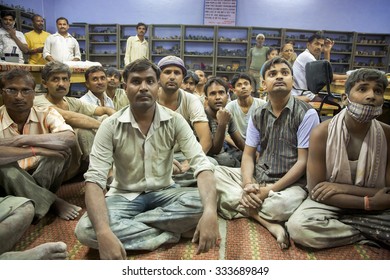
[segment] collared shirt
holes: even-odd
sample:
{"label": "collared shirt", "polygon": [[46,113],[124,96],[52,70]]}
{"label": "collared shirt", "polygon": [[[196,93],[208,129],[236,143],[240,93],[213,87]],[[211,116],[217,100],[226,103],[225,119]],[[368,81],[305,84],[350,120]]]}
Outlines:
{"label": "collared shirt", "polygon": [[255,167],[255,177],[257,182],[275,182],[284,176],[292,167],[296,162],[298,158],[298,148],[308,148],[309,142],[309,136],[312,129],[319,124],[319,118],[317,112],[307,103],[291,96],[278,118],[273,114],[271,105],[269,102],[256,110],[249,122],[247,134],[246,145],[257,148],[260,144],[261,151],[261,155]]}
{"label": "collared shirt", "polygon": [[124,89],[118,88],[117,88],[115,92],[115,94],[113,98],[111,98],[114,104],[114,109],[117,111],[128,105],[129,105],[129,100],[126,93]]}
{"label": "collared shirt", "polygon": [[293,65],[293,88],[291,92],[292,95],[297,96],[304,95],[302,96],[307,96],[312,100],[315,96],[315,94],[309,91],[307,91],[306,72],[305,67],[307,63],[312,61],[316,61],[316,58],[312,55],[308,49],[307,49],[299,55],[298,56]]}
{"label": "collared shirt", "polygon": [[139,36],[130,36],[127,40],[125,56],[124,60],[125,64],[125,66],[129,64],[131,62],[136,60],[137,59],[144,58],[149,59],[149,47],[148,43],[145,38],[141,43],[141,40],[137,37]]}
{"label": "collared shirt", "polygon": [[[13,49],[13,47],[16,47],[16,52],[19,56],[19,62],[20,64],[24,64],[24,60],[23,53],[17,45],[15,41],[11,38],[9,34],[5,29],[1,27],[0,30],[0,54],[2,57],[6,53],[12,53]],[[19,31],[16,31],[16,36],[22,43],[27,45],[27,43],[25,37],[23,33]]]}
{"label": "collared shirt", "polygon": [[77,40],[68,33],[65,37],[56,32],[56,33],[51,35],[46,39],[43,52],[43,59],[50,55],[56,61],[64,62],[71,61],[75,58],[81,59],[81,55],[79,45]]}
{"label": "collared shirt", "polygon": [[[31,31],[26,33],[25,34],[26,41],[30,50],[39,48],[44,47],[45,42],[47,38],[51,34],[45,31],[43,31],[40,33],[38,33],[34,30]],[[43,65],[41,64],[46,64],[47,62],[43,57],[42,53],[35,53],[29,55],[29,64],[38,64]]]}
{"label": "collared shirt", "polygon": [[[44,134],[55,133],[65,131],[73,131],[72,127],[66,124],[63,118],[55,109],[49,108],[40,108],[33,106],[31,110],[30,114],[23,128],[23,135],[29,135]],[[12,120],[7,111],[5,106],[0,106],[0,138],[7,138],[14,137],[20,135],[17,124]],[[19,166],[24,169],[27,170],[31,169],[37,166],[40,157],[36,156],[23,159],[18,161]]]}
{"label": "collared shirt", "polygon": [[[99,106],[80,101],[78,98],[65,96],[63,98],[68,105],[68,110],[74,112],[80,113],[88,116],[93,117],[96,109]],[[34,106],[43,107],[48,108],[46,107],[56,106],[50,102],[46,97],[45,95],[39,95],[34,98]]]}
{"label": "collared shirt", "polygon": [[230,112],[235,123],[243,139],[246,139],[246,134],[248,122],[250,117],[257,108],[266,103],[266,101],[262,100],[263,99],[253,97],[253,102],[247,113],[245,114],[242,110],[238,103],[237,99],[230,102],[226,105],[226,109]]}
{"label": "collared shirt", "polygon": [[190,127],[180,114],[179,114],[156,103],[155,115],[147,135],[143,135],[129,107],[125,107],[103,121],[95,137],[90,157],[90,163],[89,168],[84,177],[86,181],[98,184],[101,188],[105,188],[108,173],[114,163],[116,168],[114,180],[107,195],[119,194],[131,200],[137,197],[140,193],[160,190],[170,186],[174,183],[172,179],[172,164],[174,152],[173,148],[176,141],[178,142],[182,152],[189,160],[190,166],[195,170],[194,177],[202,171],[209,170],[214,171],[214,165],[210,163],[196,139]]}
{"label": "collared shirt", "polygon": [[104,104],[102,104],[99,98],[98,98],[89,90],[88,92],[78,99],[81,100],[83,102],[99,106],[105,107],[109,107],[114,109],[114,104],[111,98],[104,92],[103,95]]}

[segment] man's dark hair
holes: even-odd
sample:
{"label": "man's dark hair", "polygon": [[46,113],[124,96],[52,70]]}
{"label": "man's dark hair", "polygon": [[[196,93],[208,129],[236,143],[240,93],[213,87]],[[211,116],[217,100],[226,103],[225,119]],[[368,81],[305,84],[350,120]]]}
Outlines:
{"label": "man's dark hair", "polygon": [[26,82],[31,84],[33,89],[35,89],[36,83],[34,78],[30,72],[19,68],[15,68],[3,73],[0,76],[0,89],[2,89],[4,88],[7,81],[11,81],[17,78],[21,78],[25,80]]}
{"label": "man's dark hair", "polygon": [[64,17],[59,17],[58,19],[57,17],[56,24],[58,24],[58,21],[61,20],[65,20],[68,25],[69,25],[68,19]]}
{"label": "man's dark hair", "polygon": [[204,87],[204,91],[206,96],[208,96],[208,88],[213,84],[217,84],[221,85],[225,88],[225,92],[228,94],[229,87],[227,83],[220,77],[213,77],[209,78]]}
{"label": "man's dark hair", "polygon": [[51,76],[52,76],[57,73],[66,73],[68,76],[68,78],[71,78],[71,71],[69,66],[68,65],[58,61],[50,61],[52,62],[48,62],[43,68],[41,72],[42,81],[43,80],[47,82]]}
{"label": "man's dark hair", "polygon": [[157,80],[159,80],[160,75],[161,71],[159,67],[155,64],[147,59],[137,59],[126,66],[123,72],[123,79],[126,84],[127,80],[130,73],[139,72],[145,71],[151,68],[156,74]]}
{"label": "man's dark hair", "polygon": [[277,64],[283,64],[283,63],[287,65],[290,70],[292,75],[293,75],[293,70],[291,65],[288,61],[281,57],[274,57],[274,58],[266,62],[265,63],[263,67],[262,75],[263,79],[265,79],[265,75],[266,71],[267,71],[273,66]]}
{"label": "man's dark hair", "polygon": [[2,11],[1,12],[1,18],[3,18],[7,16],[12,16],[14,21],[16,18],[15,12],[11,10],[4,10]]}
{"label": "man's dark hair", "polygon": [[234,75],[231,81],[231,85],[232,85],[234,89],[236,82],[240,79],[244,79],[250,82],[252,86],[253,82],[253,80],[251,76],[249,74],[245,73],[239,73]]}
{"label": "man's dark hair", "polygon": [[38,14],[34,14],[32,17],[33,22],[36,18],[40,17],[43,18],[42,16]]}
{"label": "man's dark hair", "polygon": [[383,92],[385,91],[388,85],[388,81],[386,76],[383,72],[376,69],[361,68],[354,71],[349,75],[345,83],[345,92],[348,96],[349,95],[352,88],[355,84],[361,81],[373,81],[377,82],[382,85]]}
{"label": "man's dark hair", "polygon": [[185,82],[190,78],[192,78],[195,83],[196,86],[199,82],[199,78],[198,75],[194,72],[189,70],[188,72],[187,70],[187,75],[184,77],[183,82]]}
{"label": "man's dark hair", "polygon": [[319,40],[317,39],[325,39],[325,38],[322,34],[318,33],[316,33],[314,34],[308,38],[308,43],[312,43],[315,39]]}
{"label": "man's dark hair", "polygon": [[120,82],[122,77],[120,71],[114,67],[109,67],[106,71],[106,75],[109,76],[114,76],[118,77],[118,78]]}
{"label": "man's dark hair", "polygon": [[106,74],[106,73],[105,69],[101,66],[92,66],[88,68],[85,73],[85,81],[88,81],[89,75],[93,73],[100,72],[104,72],[105,76]]}
{"label": "man's dark hair", "polygon": [[142,22],[140,22],[136,25],[136,29],[138,29],[138,27],[143,26],[144,26],[146,31],[147,31],[148,28],[146,24]]}

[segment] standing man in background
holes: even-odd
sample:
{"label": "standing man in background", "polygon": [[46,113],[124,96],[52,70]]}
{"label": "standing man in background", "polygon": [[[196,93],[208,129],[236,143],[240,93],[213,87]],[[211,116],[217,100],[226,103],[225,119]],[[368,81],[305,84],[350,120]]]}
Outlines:
{"label": "standing man in background", "polygon": [[1,11],[1,17],[0,40],[0,55],[2,56],[6,53],[10,53],[14,52],[18,55],[19,59],[18,63],[24,64],[24,60],[23,53],[28,53],[28,48],[27,43],[23,34],[19,31],[15,30],[14,25],[15,27],[15,12],[8,10],[4,10],[6,11]]}
{"label": "standing man in background", "polygon": [[46,64],[47,61],[43,58],[43,48],[46,40],[51,34],[43,30],[44,28],[44,20],[42,16],[35,14],[32,18],[33,27],[34,29],[29,32],[25,33],[25,37],[28,45],[28,51],[29,57],[28,64],[39,64],[41,65]]}
{"label": "standing man in background", "polygon": [[262,65],[266,62],[267,58],[266,54],[269,48],[270,47],[263,46],[265,40],[265,36],[262,34],[258,34],[256,37],[256,46],[250,49],[249,54],[249,62],[250,64],[248,73],[254,77],[256,81],[256,92],[259,88],[260,84],[260,71],[262,67]]}
{"label": "standing man in background", "polygon": [[145,38],[145,35],[147,31],[147,25],[141,22],[136,25],[137,35],[135,36],[130,36],[127,40],[125,56],[124,62],[125,66],[131,62],[135,61],[137,59],[144,58],[149,59],[149,47],[148,43]]}
{"label": "standing man in background", "polygon": [[72,36],[68,32],[69,28],[69,24],[67,18],[61,17],[56,20],[56,23],[58,32],[49,36],[46,40],[43,51],[43,58],[49,61],[57,61],[61,62],[72,61],[81,61],[81,55],[79,45],[77,40]]}

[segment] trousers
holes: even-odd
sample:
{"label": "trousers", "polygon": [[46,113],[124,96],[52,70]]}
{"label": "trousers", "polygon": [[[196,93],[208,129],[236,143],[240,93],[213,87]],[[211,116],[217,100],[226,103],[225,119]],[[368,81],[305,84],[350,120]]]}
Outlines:
{"label": "trousers", "polygon": [[[106,197],[106,203],[109,217],[110,227],[113,232],[123,244],[126,250],[154,250],[163,244],[168,243],[176,243],[180,240],[181,234],[195,228],[203,212],[203,208],[198,190],[197,188],[175,186],[166,189],[158,191],[143,193],[131,201],[119,195],[115,195]],[[81,218],[76,226],[75,233],[79,241],[83,244],[94,249],[98,249],[98,244],[95,232],[87,212]]]}

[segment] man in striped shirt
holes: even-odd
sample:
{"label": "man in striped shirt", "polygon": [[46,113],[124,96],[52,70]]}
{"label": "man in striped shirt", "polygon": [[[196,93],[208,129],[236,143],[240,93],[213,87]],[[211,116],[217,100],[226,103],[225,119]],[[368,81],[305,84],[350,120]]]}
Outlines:
{"label": "man in striped shirt", "polygon": [[[283,58],[277,57],[265,63],[262,84],[269,95],[269,101],[255,110],[249,120],[244,151],[242,156],[241,169],[217,166],[215,173],[217,180],[217,188],[219,197],[218,210],[223,217],[229,219],[244,217],[252,217],[270,231],[275,237],[280,248],[284,249],[289,246],[289,237],[283,225],[307,196],[305,177],[310,132],[319,122],[317,112],[307,103],[293,97],[290,92],[292,88],[293,80],[291,65]],[[260,157],[256,162],[256,152],[260,146]]]}

